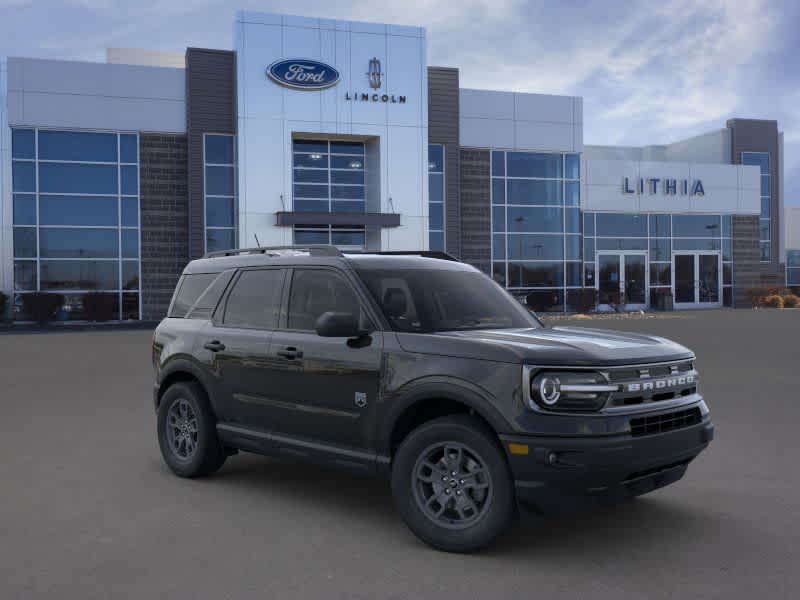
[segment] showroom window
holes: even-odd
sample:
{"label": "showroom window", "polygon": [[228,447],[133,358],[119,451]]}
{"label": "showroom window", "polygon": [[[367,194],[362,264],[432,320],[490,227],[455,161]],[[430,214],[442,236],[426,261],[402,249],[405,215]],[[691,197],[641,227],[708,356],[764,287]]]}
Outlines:
{"label": "showroom window", "polygon": [[771,238],[770,234],[771,216],[771,205],[770,154],[766,152],[741,152],[741,164],[746,165],[759,166],[761,174],[760,185],[761,191],[761,210],[759,223],[760,237],[760,260],[768,263],[771,259]]}
{"label": "showroom window", "polygon": [[13,245],[14,262],[15,318],[25,320],[25,294],[38,291],[55,293],[63,300],[55,316],[56,320],[82,320],[93,317],[89,308],[101,306],[107,318],[127,320],[140,318],[140,260],[138,136],[134,134],[24,129],[13,129],[12,134]]}
{"label": "showroom window", "polygon": [[[363,142],[295,139],[293,143],[293,207],[295,212],[346,212],[365,213],[365,146]],[[365,244],[365,229],[363,225],[345,225],[341,226],[321,225],[295,225],[294,230],[294,244],[331,244],[348,249],[363,248]]]}
{"label": "showroom window", "polygon": [[444,210],[445,187],[444,168],[444,146],[440,144],[430,144],[428,152],[429,186],[429,250],[445,251]]}
{"label": "showroom window", "polygon": [[518,296],[525,296],[537,310],[563,311],[566,305],[572,304],[573,290],[581,287],[580,186],[580,157],[576,154],[497,151],[491,152],[492,244],[492,274],[494,279]]}
{"label": "showroom window", "polygon": [[237,247],[237,206],[236,143],[235,136],[223,134],[204,134],[204,179],[205,201],[205,240],[207,252],[225,250]]}
{"label": "showroom window", "polygon": [[721,256],[723,303],[726,307],[732,305],[733,264],[732,249],[732,217],[728,215],[688,215],[617,213],[596,213],[588,212],[583,214],[584,248],[584,282],[587,287],[596,287],[596,253],[604,251],[638,251],[647,252],[649,257],[649,278],[650,304],[655,305],[654,299],[658,294],[669,293],[672,289],[672,252],[689,251],[719,251]]}
{"label": "showroom window", "polygon": [[787,286],[795,288],[800,287],[800,250],[787,250],[786,274]]}

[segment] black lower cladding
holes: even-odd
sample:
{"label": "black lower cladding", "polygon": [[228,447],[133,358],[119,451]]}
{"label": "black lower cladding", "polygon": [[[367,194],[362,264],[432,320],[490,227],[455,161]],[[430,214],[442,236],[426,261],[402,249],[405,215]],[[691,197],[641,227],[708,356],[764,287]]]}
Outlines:
{"label": "black lower cladding", "polygon": [[[678,480],[683,476],[687,466],[713,439],[714,428],[707,416],[687,426],[645,435],[627,435],[579,437],[550,437],[505,435],[501,436],[513,474],[518,497],[544,508],[565,498],[598,497],[617,499],[643,494]],[[515,454],[510,451],[509,444],[519,444]],[[527,447],[527,454],[523,453],[522,447]]]}

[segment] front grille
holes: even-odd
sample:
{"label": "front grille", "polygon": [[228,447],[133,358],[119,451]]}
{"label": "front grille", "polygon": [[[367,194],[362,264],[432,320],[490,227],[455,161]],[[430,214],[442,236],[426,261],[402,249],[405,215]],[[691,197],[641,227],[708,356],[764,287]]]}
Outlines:
{"label": "front grille", "polygon": [[652,366],[644,365],[637,368],[629,368],[613,369],[609,371],[609,378],[611,382],[636,380],[642,378],[642,371],[646,371],[651,378],[665,377],[675,373],[685,373],[693,370],[693,364],[691,360],[687,360],[668,364],[650,365]]}
{"label": "front grille", "polygon": [[[609,406],[628,406],[667,401],[696,393],[698,376],[691,359],[672,363],[635,367],[612,368],[607,371],[608,378],[611,383],[620,383],[620,390],[612,393],[609,399]],[[686,377],[687,381],[680,383],[680,377]],[[669,381],[676,381],[667,386],[662,384]],[[639,386],[635,389],[631,388],[632,383]],[[662,385],[658,386],[659,381]]]}
{"label": "front grille", "polygon": [[630,419],[631,436],[640,436],[666,432],[686,428],[701,422],[701,413],[699,408],[695,407],[690,409],[656,415],[651,416],[639,417]]}

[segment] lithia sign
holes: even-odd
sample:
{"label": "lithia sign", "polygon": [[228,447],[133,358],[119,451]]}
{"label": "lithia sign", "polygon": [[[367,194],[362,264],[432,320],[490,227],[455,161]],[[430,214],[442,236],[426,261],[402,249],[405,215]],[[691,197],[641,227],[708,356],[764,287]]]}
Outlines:
{"label": "lithia sign", "polygon": [[[267,76],[274,82],[285,87],[297,90],[322,90],[335,86],[340,80],[340,74],[338,70],[327,64],[319,61],[308,59],[282,59],[271,64],[267,69]],[[382,93],[376,92],[382,87],[384,75],[381,69],[381,64],[379,58],[375,57],[369,61],[368,70],[365,74],[372,92],[346,91],[344,97],[346,101],[362,102],[393,103],[406,104],[406,96]]]}
{"label": "lithia sign", "polygon": [[705,194],[703,185],[701,179],[689,180],[690,179],[658,178],[653,177],[645,178],[635,178],[623,177],[622,184],[622,192],[625,194],[631,194],[644,195],[646,189],[648,194],[655,194],[660,191],[665,195],[680,195],[703,196]]}

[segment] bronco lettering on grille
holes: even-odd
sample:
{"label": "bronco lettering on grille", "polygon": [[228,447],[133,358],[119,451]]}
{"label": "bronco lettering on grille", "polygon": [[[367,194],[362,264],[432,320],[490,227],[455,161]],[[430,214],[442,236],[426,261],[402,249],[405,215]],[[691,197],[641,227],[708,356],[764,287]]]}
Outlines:
{"label": "bronco lettering on grille", "polygon": [[682,376],[665,378],[642,382],[629,383],[624,386],[626,392],[642,392],[660,390],[676,387],[688,385],[695,383],[695,377],[692,373]]}

